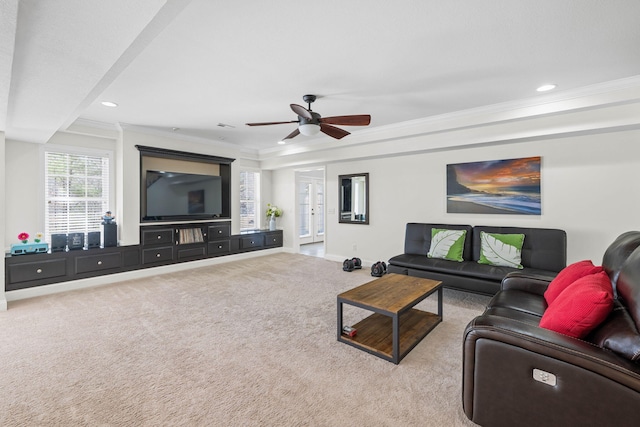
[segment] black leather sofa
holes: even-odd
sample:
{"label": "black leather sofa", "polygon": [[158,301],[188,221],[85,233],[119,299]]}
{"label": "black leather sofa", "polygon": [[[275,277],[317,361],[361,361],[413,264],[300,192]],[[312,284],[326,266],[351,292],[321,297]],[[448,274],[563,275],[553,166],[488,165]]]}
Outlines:
{"label": "black leather sofa", "polygon": [[[427,278],[442,281],[444,287],[493,296],[499,290],[502,279],[510,272],[517,271],[552,278],[566,266],[566,233],[562,230],[553,229],[483,226],[476,226],[452,224],[408,223],[406,227],[404,253],[393,257],[388,262],[388,272]],[[512,268],[486,265],[476,263],[480,256],[480,231],[491,233],[501,233],[505,234],[520,233],[525,235],[522,251],[522,271]],[[459,230],[468,230],[464,245],[462,262],[430,258],[426,256],[431,244],[432,228]]]}
{"label": "black leather sofa", "polygon": [[470,322],[464,334],[463,355],[463,388],[462,395],[464,411],[469,419],[482,426],[533,426],[556,425],[565,427],[578,426],[636,426],[640,424],[640,288],[640,232],[634,231],[619,236],[605,252],[602,264],[610,279],[616,296],[612,313],[584,339],[578,339],[539,327],[540,320],[547,307],[544,293],[550,281],[545,278],[519,273],[510,274],[503,280],[501,289],[491,300],[484,313]]}

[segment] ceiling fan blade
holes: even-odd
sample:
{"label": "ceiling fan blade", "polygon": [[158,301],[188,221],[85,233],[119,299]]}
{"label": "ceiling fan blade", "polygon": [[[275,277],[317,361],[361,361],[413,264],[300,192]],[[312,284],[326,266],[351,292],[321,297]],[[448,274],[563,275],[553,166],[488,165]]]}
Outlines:
{"label": "ceiling fan blade", "polygon": [[275,122],[271,122],[251,123],[246,123],[246,125],[251,126],[258,126],[271,125],[282,124],[297,123],[300,121],[296,120],[294,121],[289,121]]}
{"label": "ceiling fan blade", "polygon": [[296,129],[284,138],[283,139],[283,140],[287,139],[291,139],[300,134],[300,132],[298,128],[296,128]]}
{"label": "ceiling fan blade", "polygon": [[365,126],[370,124],[371,116],[369,115],[348,115],[344,116],[337,116],[322,118],[318,119],[322,123],[338,125],[357,126]]}
{"label": "ceiling fan blade", "polygon": [[290,104],[291,109],[299,116],[308,119],[313,119],[313,116],[310,111],[305,108],[302,106],[295,104]]}
{"label": "ceiling fan blade", "polygon": [[320,123],[321,131],[326,134],[334,138],[339,139],[340,139],[350,134],[350,133],[344,130],[330,125],[325,123]]}

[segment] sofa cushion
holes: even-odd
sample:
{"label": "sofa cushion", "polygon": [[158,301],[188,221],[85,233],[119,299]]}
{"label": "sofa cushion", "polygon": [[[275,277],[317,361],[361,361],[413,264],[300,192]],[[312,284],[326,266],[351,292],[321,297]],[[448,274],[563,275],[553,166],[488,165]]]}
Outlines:
{"label": "sofa cushion", "polygon": [[471,237],[472,246],[473,260],[478,260],[480,256],[480,247],[481,243],[480,232],[508,234],[524,234],[525,238],[521,253],[522,265],[526,267],[555,272],[556,274],[566,266],[566,231],[555,229],[532,228],[518,227],[482,226],[474,226],[472,232],[472,239]]}
{"label": "sofa cushion", "polygon": [[640,334],[627,310],[619,301],[615,301],[614,309],[604,322],[595,329],[589,336],[589,341],[601,347],[606,348],[623,356],[635,362],[640,362]]}
{"label": "sofa cushion", "polygon": [[525,237],[524,234],[511,234],[487,233],[483,231],[480,234],[481,243],[480,250],[480,256],[477,263],[484,264],[502,266],[522,269],[521,260],[521,252]]}
{"label": "sofa cushion", "polygon": [[602,272],[582,277],[574,282],[561,293],[545,311],[540,322],[540,327],[548,329],[577,338],[583,338],[592,330],[606,319],[613,307],[613,291],[609,277],[603,270]]}
{"label": "sofa cushion", "polygon": [[[469,225],[446,224],[424,223],[407,223],[405,233],[404,253],[419,255],[425,257],[430,248],[432,231],[433,228],[456,230],[466,230],[469,237],[473,228]],[[463,259],[472,259],[471,239],[467,237],[465,241],[463,253]]]}
{"label": "sofa cushion", "polygon": [[437,258],[460,262],[463,261],[463,254],[465,239],[467,234],[466,230],[456,230],[432,228],[432,234],[429,252],[426,254],[430,258]]}
{"label": "sofa cushion", "polygon": [[453,262],[446,260],[411,254],[400,254],[389,259],[389,264],[400,267],[421,270],[427,272],[431,271],[465,277],[475,278],[500,282],[507,274],[518,271],[553,277],[557,272],[528,268],[521,270],[508,267],[495,266],[491,266],[471,261]]}
{"label": "sofa cushion", "polygon": [[584,276],[601,272],[604,269],[600,266],[594,266],[591,260],[584,260],[572,264],[561,270],[558,274],[550,283],[544,294],[545,299],[549,305],[559,296],[561,292],[574,282]]}

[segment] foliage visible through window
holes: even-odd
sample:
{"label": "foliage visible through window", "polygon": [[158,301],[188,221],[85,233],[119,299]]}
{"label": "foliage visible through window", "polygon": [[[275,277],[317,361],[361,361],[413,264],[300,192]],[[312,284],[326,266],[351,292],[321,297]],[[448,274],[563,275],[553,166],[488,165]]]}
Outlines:
{"label": "foliage visible through window", "polygon": [[62,233],[100,231],[103,214],[109,209],[109,157],[105,155],[88,155],[59,152],[45,152],[45,241],[51,241],[51,234]]}
{"label": "foliage visible through window", "polygon": [[240,176],[240,229],[243,230],[255,229],[259,228],[260,184],[260,174],[257,172],[245,171],[241,171]]}

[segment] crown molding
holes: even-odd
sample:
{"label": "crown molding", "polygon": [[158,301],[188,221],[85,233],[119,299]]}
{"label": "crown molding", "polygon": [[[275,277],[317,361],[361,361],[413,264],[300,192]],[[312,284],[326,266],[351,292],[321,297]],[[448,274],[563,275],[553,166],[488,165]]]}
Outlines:
{"label": "crown molding", "polygon": [[[321,153],[331,150],[342,150],[357,147],[364,152],[369,145],[394,142],[421,137],[426,137],[453,132],[466,131],[478,128],[540,118],[640,103],[640,75],[627,78],[605,82],[562,92],[495,104],[371,128],[365,129],[355,132],[346,140],[336,141],[314,140],[288,147],[284,146],[260,151],[260,159],[266,165],[278,164],[278,158],[304,157],[313,152],[317,153],[320,157],[325,157]],[[291,160],[287,160],[282,163],[288,164]]]}

